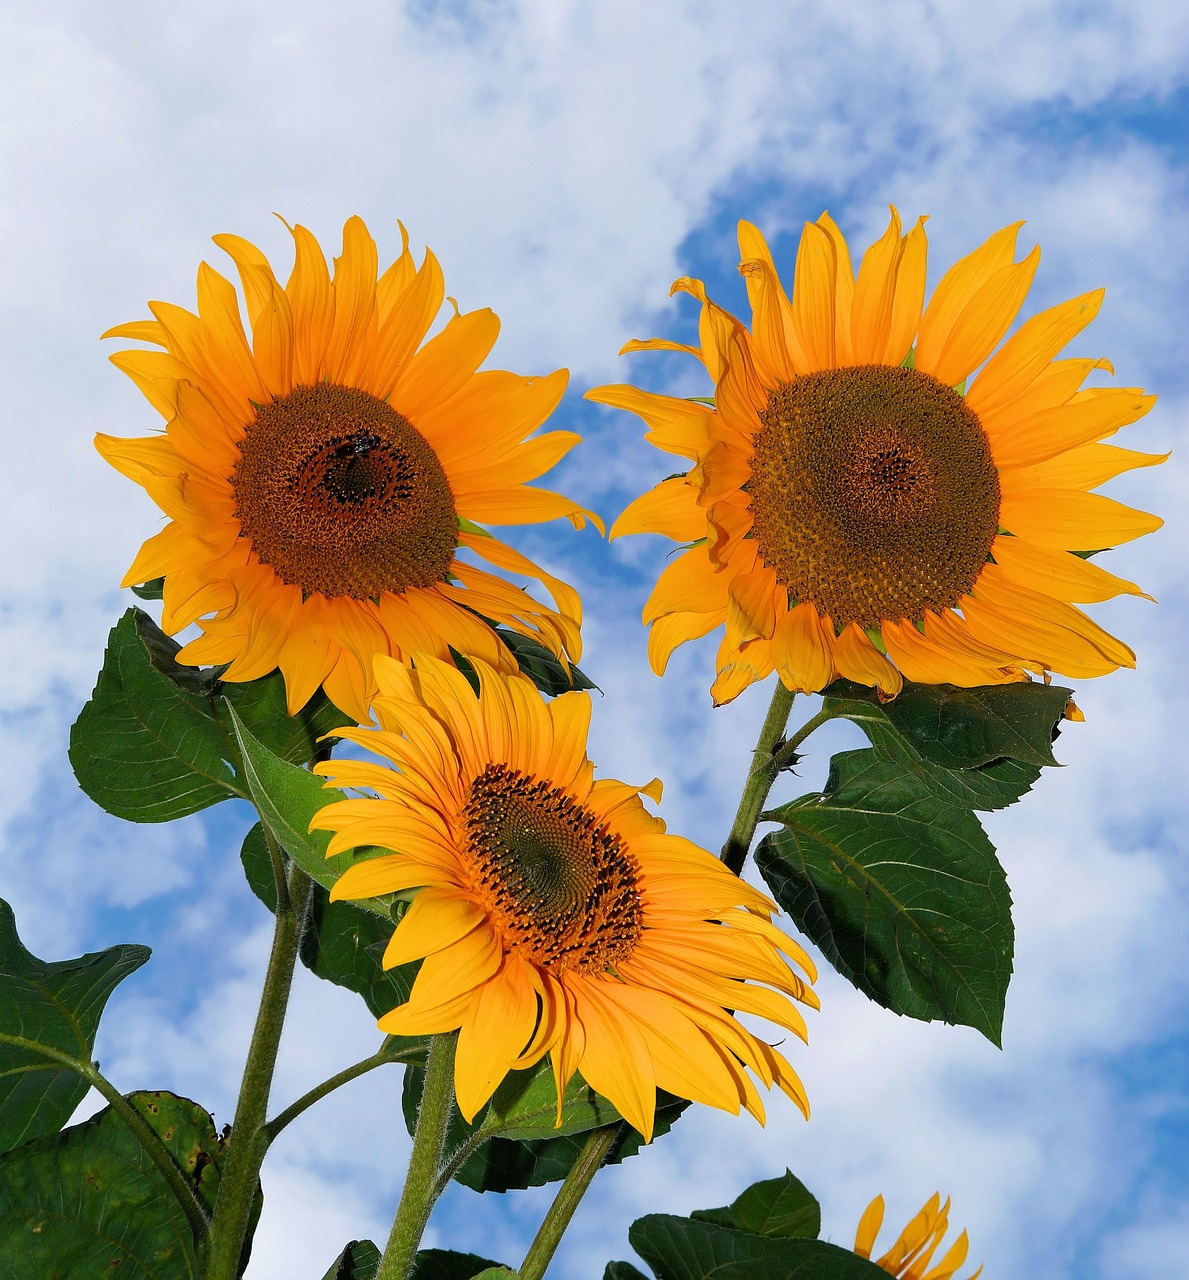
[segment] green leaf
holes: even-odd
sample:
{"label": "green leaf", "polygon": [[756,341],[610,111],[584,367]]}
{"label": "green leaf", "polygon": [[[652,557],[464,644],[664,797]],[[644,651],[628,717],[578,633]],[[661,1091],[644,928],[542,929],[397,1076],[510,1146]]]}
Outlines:
{"label": "green leaf", "polygon": [[[388,851],[374,848],[347,851],[330,859],[325,855],[331,839],[328,831],[309,831],[310,822],[320,809],[345,798],[342,792],[332,788],[326,789],[322,779],[305,769],[282,760],[261,743],[246,727],[233,707],[227,704],[235,738],[243,758],[244,777],[253,802],[278,841],[293,860],[316,884],[328,890],[347,866],[366,857],[379,855]],[[392,895],[360,901],[361,908],[391,921]]]}
{"label": "green leaf", "polygon": [[108,812],[131,821],[160,822],[191,814],[228,798],[244,794],[228,764],[228,742],[213,718],[198,669],[181,667],[173,660],[178,648],[141,610],[129,609],[112,630],[94,693],[72,727],[68,754],[78,782],[86,794]]}
{"label": "green leaf", "polygon": [[599,687],[591,682],[577,666],[571,664],[567,667],[548,649],[537,641],[506,628],[495,628],[496,633],[505,645],[515,656],[521,672],[529,677],[542,693],[552,697],[573,690],[595,690]]}
{"label": "green leaf", "polygon": [[879,756],[913,774],[921,785],[942,800],[965,809],[996,810],[1014,803],[1030,790],[1042,771],[1038,766],[1006,757],[969,768],[949,768],[926,760],[908,739],[874,713],[866,716],[851,715],[847,717],[860,724]]}
{"label": "green leaf", "polygon": [[374,1280],[381,1257],[381,1252],[371,1240],[360,1241],[356,1240],[348,1243],[339,1256],[324,1275],[323,1280]]}
{"label": "green leaf", "polygon": [[782,1177],[755,1183],[740,1195],[729,1207],[715,1210],[695,1211],[691,1216],[694,1220],[706,1221],[764,1236],[816,1239],[820,1232],[821,1222],[820,1207],[815,1197],[788,1169]]}
{"label": "green leaf", "polygon": [[[455,1175],[456,1180],[475,1191],[504,1191],[536,1186],[563,1179],[582,1150],[590,1130],[621,1120],[618,1111],[576,1075],[566,1088],[561,1128],[556,1127],[556,1095],[551,1066],[547,1058],[531,1069],[511,1072],[497,1089],[490,1103],[476,1115],[474,1125],[467,1125],[455,1110],[445,1144],[452,1150],[481,1133],[484,1140]],[[412,1064],[406,1069],[402,1102],[407,1128],[413,1133],[424,1081],[424,1070]],[[660,1092],[653,1139],[667,1132],[690,1103]],[[623,1139],[615,1145],[604,1163],[617,1163],[637,1153],[644,1144],[640,1134],[627,1125]]]}
{"label": "green leaf", "polygon": [[438,1249],[427,1249],[418,1252],[415,1257],[409,1280],[471,1280],[478,1275],[492,1268],[502,1268],[501,1264],[474,1254]]}
{"label": "green leaf", "polygon": [[[49,1280],[90,1277],[137,1280],[197,1280],[200,1274],[190,1225],[161,1174],[122,1120],[108,1107],[88,1121],[27,1144],[0,1157],[0,1274],[7,1280]],[[223,1151],[209,1115],[195,1103],[166,1093],[135,1093],[127,1098],[157,1133],[204,1206],[214,1206]]]}
{"label": "green leaf", "polygon": [[971,1025],[999,1045],[1006,991],[1012,968],[1013,935],[1006,878],[974,813],[942,800],[907,769],[865,750],[842,753],[833,759],[825,792],[801,798],[766,815],[784,826],[760,841],[755,863],[781,906],[842,974],[874,1000],[904,1015]]}
{"label": "green leaf", "polygon": [[147,947],[125,944],[70,960],[47,962],[37,959],[21,945],[10,904],[0,899],[0,1152],[60,1130],[89,1090],[89,1083],[64,1058],[89,1067],[97,1028],[105,1003],[118,983],[145,963],[151,954]]}
{"label": "green leaf", "polygon": [[[348,901],[330,901],[327,891],[320,885],[314,885],[299,954],[307,967],[318,976],[358,993],[377,1018],[407,1001],[420,963],[416,962],[386,970],[382,966],[382,954],[395,927],[392,920],[379,917]],[[247,833],[241,851],[241,860],[252,892],[274,913],[276,908],[276,883],[262,828],[259,822]]]}
{"label": "green leaf", "polygon": [[177,663],[178,643],[164,633],[146,613],[129,609],[112,631],[94,693],[70,732],[70,758],[82,790],[109,812],[129,820],[147,822],[164,821],[198,811],[233,796],[247,798],[239,773],[240,759],[229,729],[220,722],[221,698],[230,703],[254,737],[281,759],[301,764],[328,754],[319,737],[354,721],[332,705],[320,690],[293,717],[287,714],[283,675],[278,671],[246,684],[219,680],[220,668],[197,668]]}
{"label": "green leaf", "polygon": [[474,1280],[517,1280],[517,1273],[510,1268],[501,1265],[486,1268],[471,1279]]}
{"label": "green leaf", "polygon": [[1056,765],[1051,746],[1071,691],[1060,686],[1026,682],[966,689],[952,686],[906,683],[897,698],[881,704],[874,690],[839,679],[825,690],[826,708],[860,722],[870,717],[894,727],[924,760],[952,769],[969,769],[1007,758],[1040,767]]}
{"label": "green leaf", "polygon": [[882,1269],[850,1251],[824,1241],[754,1234],[695,1219],[656,1214],[637,1219],[629,1230],[629,1243],[658,1276],[666,1280],[777,1280],[888,1280]]}

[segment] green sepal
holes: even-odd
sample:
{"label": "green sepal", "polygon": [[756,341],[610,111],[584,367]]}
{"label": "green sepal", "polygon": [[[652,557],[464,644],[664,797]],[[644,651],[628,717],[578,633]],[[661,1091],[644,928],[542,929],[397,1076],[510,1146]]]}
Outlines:
{"label": "green sepal", "polygon": [[147,601],[162,601],[165,580],[163,576],[147,581],[142,584],[135,584],[130,588],[138,598]]}
{"label": "green sepal", "polygon": [[[378,1018],[408,1000],[420,961],[384,970],[381,957],[395,927],[393,922],[346,900],[331,901],[325,887],[314,884],[299,953],[303,962],[315,975],[360,994],[373,1016]],[[240,854],[246,877],[255,895],[274,913],[276,909],[276,882],[261,824],[255,824],[246,835]],[[408,1046],[428,1044],[428,1037],[392,1039]]]}
{"label": "green sepal", "polygon": [[246,798],[247,792],[239,773],[240,760],[229,727],[221,717],[221,707],[231,704],[261,742],[284,760],[305,762],[322,752],[318,737],[351,721],[319,692],[295,716],[287,716],[283,677],[279,671],[249,683],[221,682],[219,668],[195,668],[176,661],[180,647],[143,610],[129,609],[112,629],[95,689],[71,729],[69,757],[83,792],[111,814],[134,822],[161,822],[197,812],[231,797]]}
{"label": "green sepal", "polygon": [[976,816],[969,809],[944,801],[912,771],[867,749],[835,755],[824,792],[802,797],[765,815],[783,827],[760,840],[755,863],[781,906],[843,976],[878,1003],[909,1017],[970,1025],[999,1045],[1006,992],[1012,970],[1013,933],[1006,877]]}
{"label": "green sepal", "polygon": [[348,1243],[327,1271],[321,1280],[374,1280],[381,1258],[381,1252],[371,1240],[353,1240]]}
{"label": "green sepal", "polygon": [[[48,1277],[118,1277],[122,1280],[198,1280],[201,1274],[196,1241],[188,1221],[163,1176],[120,1117],[109,1107],[85,1122],[27,1144],[0,1157],[0,1274],[8,1280],[44,1280]],[[163,1093],[133,1093],[127,1098],[162,1141],[182,1175],[208,1212],[214,1207],[224,1150],[208,1113],[192,1101]],[[243,1259],[245,1263],[262,1200],[258,1189]]]}
{"label": "green sepal", "polygon": [[551,697],[574,690],[581,691],[599,690],[597,686],[575,664],[565,664],[550,650],[538,641],[504,627],[496,627],[496,635],[512,653],[522,673],[529,677],[541,692]]}
{"label": "green sepal", "polygon": [[[454,1109],[446,1141],[448,1151],[479,1135],[485,1140],[462,1165],[454,1179],[473,1190],[501,1192],[541,1185],[564,1178],[583,1148],[589,1131],[621,1120],[619,1112],[575,1074],[568,1085],[563,1102],[561,1127],[555,1127],[557,1101],[551,1063],[545,1058],[533,1068],[510,1072],[469,1126]],[[424,1081],[423,1068],[411,1065],[405,1073],[402,1103],[407,1129],[413,1134]],[[689,1103],[659,1092],[653,1138],[666,1134]],[[637,1153],[644,1144],[640,1133],[625,1125],[625,1135],[608,1156],[605,1163],[617,1163]]]}
{"label": "green sepal", "polygon": [[505,1271],[502,1264],[473,1254],[441,1249],[426,1249],[418,1252],[415,1256],[408,1280],[473,1280],[477,1276],[490,1274],[493,1269],[500,1275]]}
{"label": "green sepal", "polygon": [[818,1200],[787,1168],[783,1176],[758,1182],[749,1187],[730,1205],[719,1209],[695,1211],[690,1215],[694,1220],[705,1221],[762,1236],[815,1239],[820,1235],[821,1215]]}
{"label": "green sepal", "polygon": [[[332,787],[328,789],[321,778],[302,768],[282,760],[260,742],[246,727],[234,708],[228,704],[228,713],[235,739],[243,759],[243,776],[251,798],[261,817],[294,863],[318,885],[329,890],[348,866],[370,857],[383,856],[390,851],[371,846],[346,851],[331,858],[326,857],[332,833],[322,830],[309,831],[310,823],[320,809],[346,798],[342,792]],[[361,907],[390,921],[392,908],[397,900],[392,894],[359,901]]]}
{"label": "green sepal", "polygon": [[121,945],[70,960],[45,963],[31,954],[19,940],[11,906],[0,898],[0,1153],[41,1137],[58,1133],[91,1087],[88,1081],[62,1057],[89,1069],[97,1028],[105,1003],[117,985],[149,959],[150,949],[137,945]]}
{"label": "green sepal", "polygon": [[629,1230],[629,1243],[657,1276],[667,1280],[772,1280],[887,1280],[887,1273],[873,1263],[842,1247],[820,1240],[774,1235],[760,1235],[702,1219],[655,1214],[636,1219]]}

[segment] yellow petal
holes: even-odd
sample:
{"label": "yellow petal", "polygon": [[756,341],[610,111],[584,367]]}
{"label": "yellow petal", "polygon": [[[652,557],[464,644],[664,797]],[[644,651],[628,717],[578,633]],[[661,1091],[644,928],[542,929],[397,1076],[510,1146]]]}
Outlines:
{"label": "yellow petal", "polygon": [[921,318],[916,349],[916,367],[930,373],[936,365],[957,321],[975,294],[996,270],[1013,262],[1015,244],[1022,222],[1017,222],[993,234],[977,249],[953,265],[942,278]]}
{"label": "yellow petal", "polygon": [[1142,536],[1161,527],[1163,521],[1155,516],[1126,506],[1102,495],[1073,490],[1039,488],[1008,492],[1005,485],[1000,504],[1000,522],[1005,529],[1044,548],[1075,551],[1104,549]]}
{"label": "yellow petal", "polygon": [[814,370],[835,368],[835,316],[837,271],[834,245],[826,231],[816,224],[806,223],[800,240],[795,270],[792,306],[797,336]]}
{"label": "yellow petal", "polygon": [[1098,289],[1046,310],[1028,319],[990,360],[970,388],[966,398],[969,407],[981,416],[1007,405],[1024,393],[1034,380],[1056,356],[1098,313],[1105,291]]}
{"label": "yellow petal", "polygon": [[858,683],[878,688],[881,693],[893,697],[901,691],[902,677],[896,669],[874,646],[864,631],[854,622],[846,626],[836,640],[834,646],[834,663],[840,675]]}

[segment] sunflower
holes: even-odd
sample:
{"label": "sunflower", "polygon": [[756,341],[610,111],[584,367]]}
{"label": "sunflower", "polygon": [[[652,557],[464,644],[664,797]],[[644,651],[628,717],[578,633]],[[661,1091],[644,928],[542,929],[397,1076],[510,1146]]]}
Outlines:
{"label": "sunflower", "polygon": [[[875,1264],[899,1280],[951,1280],[965,1261],[968,1251],[967,1235],[964,1229],[939,1262],[930,1269],[930,1263],[948,1228],[949,1198],[942,1205],[936,1192],[904,1229],[892,1247]],[[869,1260],[884,1216],[883,1196],[877,1196],[865,1210],[857,1229],[854,1252]],[[981,1266],[965,1280],[976,1280],[983,1270]]]}
{"label": "sunflower", "polygon": [[[155,319],[118,326],[104,335],[154,343],[160,351],[124,350],[111,356],[168,422],[164,434],[144,439],[96,438],[102,456],[148,492],[170,521],[141,548],[122,585],[163,578],[163,628],[171,634],[195,622],[203,633],[182,648],[178,659],[189,664],[230,664],[222,678],[244,682],[281,668],[292,714],[320,687],[343,711],[363,719],[373,690],[372,655],[430,651],[446,659],[452,648],[512,672],[517,664],[488,621],[539,640],[561,658],[579,658],[581,608],[576,592],[488,534],[478,522],[517,524],[566,516],[578,527],[595,516],[560,495],[527,487],[580,440],[567,431],[526,439],[554,410],[567,385],[566,371],[528,378],[501,371],[476,372],[495,342],[500,323],[489,309],[453,315],[438,335],[424,341],[443,303],[443,273],[430,251],[416,268],[402,225],[402,255],[377,278],[377,248],[361,219],[348,220],[332,278],[317,240],[301,225],[292,228],[296,262],[284,287],[259,249],[235,235],[214,237],[238,268],[252,336],[247,340],[233,284],[204,262],[197,273],[198,315],[168,303],[149,303]],[[550,591],[557,609],[543,606],[500,576],[461,558],[465,550],[500,570],[537,579]]]}
{"label": "sunflower", "polygon": [[770,922],[775,904],[644,809],[640,794],[659,800],[660,782],[640,788],[610,779],[595,781],[586,750],[591,698],[575,691],[547,703],[528,680],[474,660],[479,696],[456,667],[418,654],[413,668],[377,658],[379,729],[336,731],[397,766],[336,759],[316,767],[337,786],[375,790],[379,797],[346,799],[320,810],[311,826],[334,831],[328,854],[368,844],[395,851],[348,867],[331,891],[334,899],[416,891],[382,958],[386,967],[423,960],[408,1001],[379,1020],[380,1030],[401,1036],[459,1031],[454,1082],[460,1112],[470,1122],[509,1071],[533,1066],[549,1053],[559,1100],[575,1071],[650,1139],[657,1088],[736,1113],[743,1107],[763,1121],[764,1109],[747,1067],[768,1087],[776,1084],[808,1115],[804,1089],[783,1055],[734,1019],[734,1009],[763,1016],[805,1038],[804,1019],[789,997],[816,1008],[816,996],[782,957],[788,957],[813,981],[815,968],[803,950]]}
{"label": "sunflower", "polygon": [[853,271],[845,239],[828,215],[804,227],[790,300],[780,284],[767,245],[755,226],[740,222],[739,243],[752,314],[750,330],[707,298],[702,282],[683,277],[672,286],[702,302],[698,347],[662,341],[631,342],[623,350],[676,349],[699,356],[716,385],[713,405],[614,386],[596,388],[589,398],[639,413],[655,446],[693,461],[690,472],[663,481],[624,510],[611,535],[654,531],[691,545],[662,572],[644,610],[652,668],[662,674],[674,647],[725,624],[712,696],[721,704],[775,669],[786,687],[814,693],[840,675],[894,697],[903,680],[972,686],[1024,680],[1029,673],[1092,676],[1134,664],[1134,653],[1073,606],[1141,590],[1080,555],[1138,537],[1163,522],[1089,490],[1121,472],[1164,460],[1100,443],[1148,411],[1155,398],[1135,389],[1080,388],[1093,369],[1111,370],[1106,360],[1054,358],[1098,312],[1101,289],[1034,315],[1001,345],[1031,285],[1040,250],[1014,262],[1019,223],[999,231],[945,274],[926,307],[924,218],[904,235],[894,208],[889,227]]}

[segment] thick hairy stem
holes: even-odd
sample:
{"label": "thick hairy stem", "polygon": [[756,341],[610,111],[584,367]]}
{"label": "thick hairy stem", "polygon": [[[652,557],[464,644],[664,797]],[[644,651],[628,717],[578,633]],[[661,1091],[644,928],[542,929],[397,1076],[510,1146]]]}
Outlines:
{"label": "thick hairy stem", "polygon": [[456,1033],[434,1035],[430,1043],[422,1095],[406,1179],[387,1244],[374,1280],[404,1280],[409,1273],[432,1208],[439,1192],[439,1176],[448,1124],[454,1103],[453,1085]]}

